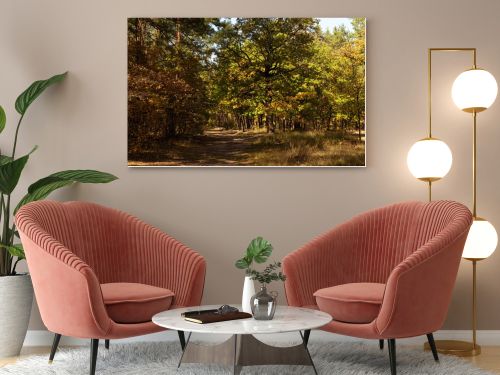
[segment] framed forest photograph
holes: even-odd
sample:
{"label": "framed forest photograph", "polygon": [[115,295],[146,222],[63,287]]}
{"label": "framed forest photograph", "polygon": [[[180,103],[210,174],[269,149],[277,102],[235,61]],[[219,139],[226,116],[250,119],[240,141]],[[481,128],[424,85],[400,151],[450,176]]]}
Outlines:
{"label": "framed forest photograph", "polygon": [[245,166],[310,167],[365,166],[366,123],[365,119],[366,23],[365,18],[128,18],[128,166]]}

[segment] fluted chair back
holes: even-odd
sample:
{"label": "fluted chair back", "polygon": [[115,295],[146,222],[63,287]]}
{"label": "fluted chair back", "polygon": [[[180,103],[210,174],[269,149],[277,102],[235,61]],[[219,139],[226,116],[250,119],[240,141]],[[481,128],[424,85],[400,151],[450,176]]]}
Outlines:
{"label": "fluted chair back", "polygon": [[[463,205],[449,201],[437,201],[428,203],[411,201],[399,203],[369,211],[358,215],[344,223],[317,237],[301,248],[285,257],[284,262],[285,271],[294,275],[285,284],[289,303],[303,306],[315,304],[314,292],[319,289],[342,284],[366,282],[385,284],[396,267],[416,253],[432,244],[427,252],[437,252],[449,243],[464,239],[469,229],[471,217],[470,213]],[[452,284],[457,272],[463,245],[454,247],[453,262],[446,267],[453,276]]]}
{"label": "fluted chair back", "polygon": [[110,208],[87,202],[59,202],[46,200],[27,204],[20,209],[16,216],[16,222],[25,250],[26,256],[42,318],[50,330],[70,336],[85,337],[100,337],[115,327],[117,331],[114,335],[134,335],[129,331],[120,331],[124,325],[113,325],[106,313],[100,285],[110,283],[137,283],[167,289],[174,293],[173,307],[200,305],[203,292],[206,263],[201,255],[159,230],[126,213]]}

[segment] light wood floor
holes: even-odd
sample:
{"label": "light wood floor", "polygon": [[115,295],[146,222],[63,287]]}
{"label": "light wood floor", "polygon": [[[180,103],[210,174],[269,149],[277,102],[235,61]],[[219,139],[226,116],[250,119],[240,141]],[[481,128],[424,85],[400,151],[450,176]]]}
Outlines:
{"label": "light wood floor", "polygon": [[[477,366],[483,369],[492,371],[500,374],[500,346],[482,346],[482,354],[478,356],[470,358],[463,358],[473,362]],[[46,354],[47,358],[50,351],[50,347],[27,347],[22,350],[20,357],[15,357],[3,359],[0,359],[0,367],[4,366],[4,365],[16,362],[18,359],[27,357],[31,355],[40,354]]]}
{"label": "light wood floor", "polygon": [[482,346],[481,348],[482,352],[479,356],[467,358],[463,358],[469,360],[477,366],[483,369],[492,371],[500,374],[500,346]]}

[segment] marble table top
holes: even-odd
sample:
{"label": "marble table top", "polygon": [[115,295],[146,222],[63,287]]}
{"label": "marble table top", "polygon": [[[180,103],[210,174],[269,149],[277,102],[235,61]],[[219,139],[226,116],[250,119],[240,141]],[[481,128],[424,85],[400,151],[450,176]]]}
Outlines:
{"label": "marble table top", "polygon": [[264,321],[251,318],[205,324],[198,324],[184,320],[180,313],[189,311],[193,311],[209,309],[217,309],[220,305],[209,305],[202,306],[169,310],[160,313],[153,316],[152,321],[156,324],[165,328],[189,332],[204,333],[231,334],[262,334],[290,332],[318,328],[327,324],[333,319],[329,314],[316,310],[302,308],[283,306],[278,306],[273,320]]}

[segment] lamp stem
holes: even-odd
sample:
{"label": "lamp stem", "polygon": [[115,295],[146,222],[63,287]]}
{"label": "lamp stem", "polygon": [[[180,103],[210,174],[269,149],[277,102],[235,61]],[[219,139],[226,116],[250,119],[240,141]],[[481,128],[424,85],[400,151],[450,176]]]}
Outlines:
{"label": "lamp stem", "polygon": [[430,203],[432,200],[432,181],[429,180],[428,183],[428,199]]}
{"label": "lamp stem", "polygon": [[476,127],[477,119],[477,114],[474,110],[472,114],[473,116],[473,150],[472,148],[473,156],[472,166],[473,178],[473,208],[472,213],[474,218],[476,218],[477,212],[476,208],[477,182],[477,165],[476,167],[477,151],[476,131],[477,125]]}
{"label": "lamp stem", "polygon": [[472,313],[473,345],[473,349],[476,349],[476,334],[477,326],[476,328],[477,322],[477,302],[476,281],[476,268],[477,262],[474,258],[472,261],[473,269],[473,300]]}
{"label": "lamp stem", "polygon": [[432,49],[429,48],[428,51],[428,117],[428,133],[429,138],[432,138],[432,100],[431,96],[432,90],[431,91],[432,85],[432,79],[431,75],[432,71]]}

